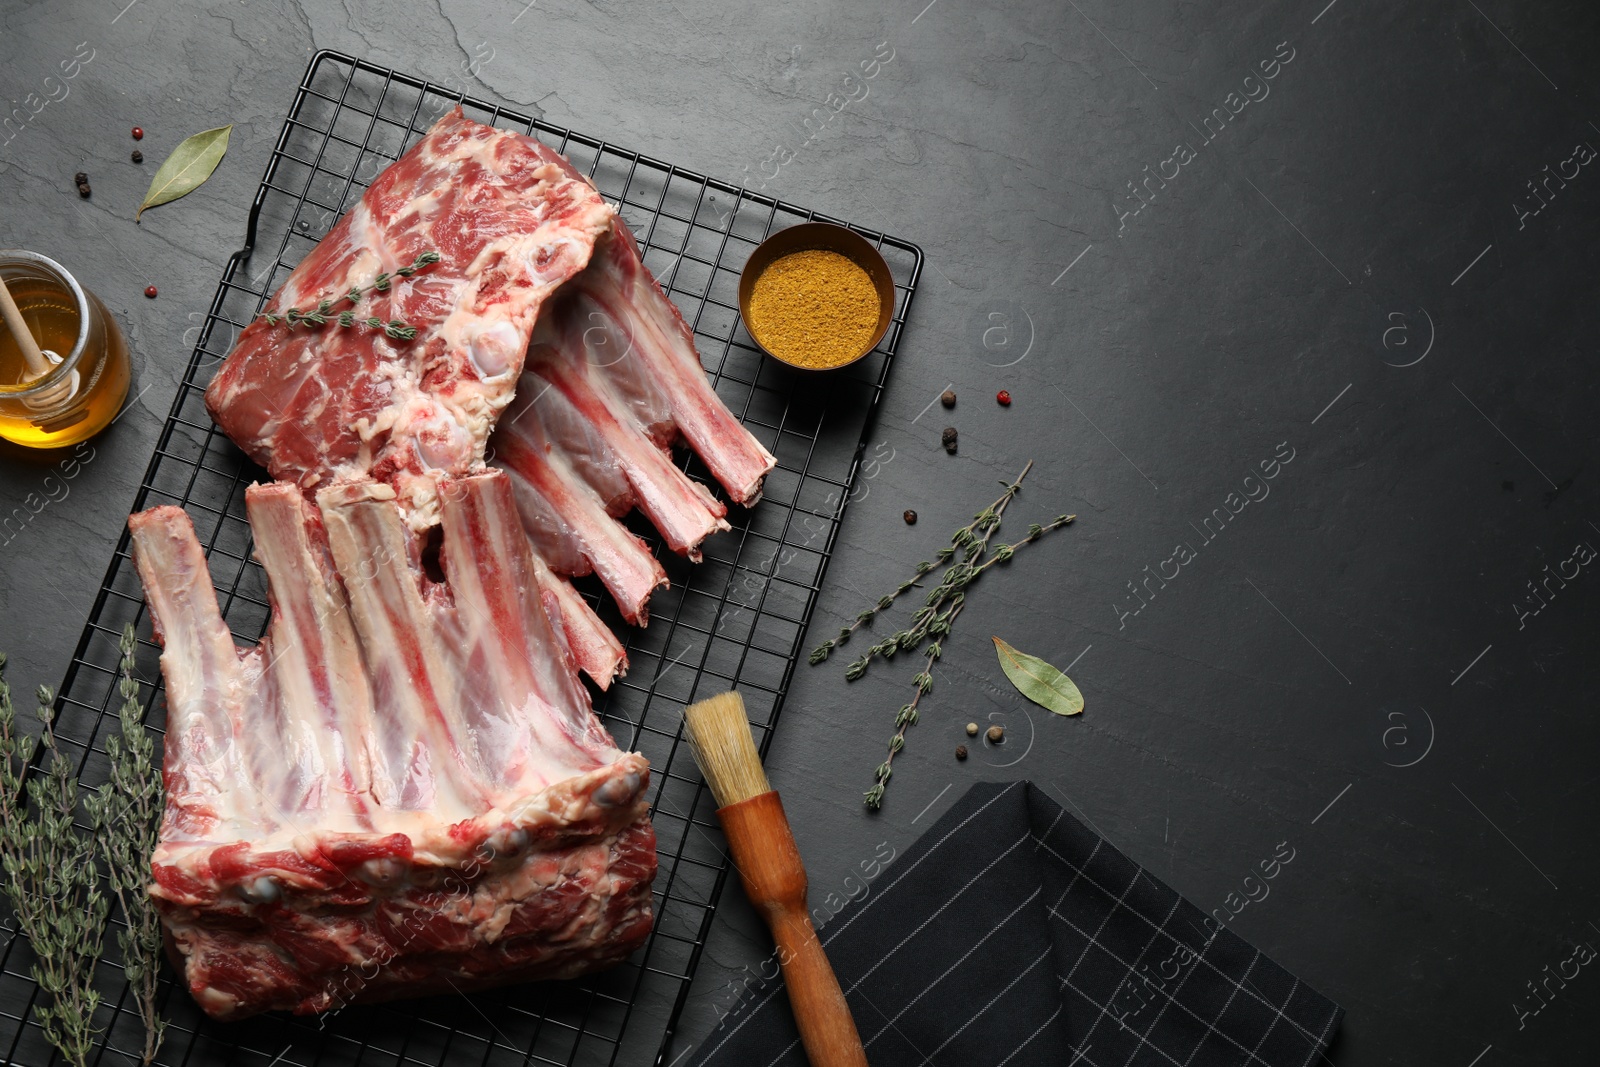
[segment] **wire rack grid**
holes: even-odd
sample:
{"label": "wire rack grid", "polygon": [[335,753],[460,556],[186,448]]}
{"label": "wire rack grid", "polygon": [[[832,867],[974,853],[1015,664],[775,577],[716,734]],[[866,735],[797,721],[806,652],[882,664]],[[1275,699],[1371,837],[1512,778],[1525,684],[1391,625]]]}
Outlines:
{"label": "wire rack grid", "polygon": [[[719,395],[779,460],[758,506],[730,509],[732,529],[709,540],[697,565],[664,551],[648,526],[637,524],[672,580],[651,602],[653,621],[645,630],[627,628],[592,578],[579,587],[626,642],[631,672],[595,703],[619,745],[643,752],[652,761],[652,812],[661,864],[654,886],[656,924],[647,944],[623,965],[588,979],[349,1009],[313,1019],[275,1015],[224,1025],[205,1018],[170,972],[163,980],[160,1009],[171,1025],[157,1062],[175,1065],[237,1064],[263,1067],[661,1063],[666,1057],[729,869],[711,800],[682,740],[682,710],[692,701],[736,686],[744,695],[763,755],[770,742],[921,270],[922,252],[913,244],[854,226],[884,253],[895,276],[897,299],[891,329],[870,357],[819,381],[762,357],[738,320],[737,273],[757,243],[776,229],[814,219],[844,223],[339,53],[324,51],[312,57],[250,210],[246,247],[229,260],[132,509],[176,503],[187,510],[204,545],[223,614],[240,643],[255,644],[265,631],[268,612],[264,574],[252,558],[243,489],[265,476],[216,429],[203,409],[203,391],[245,324],[381,170],[457,103],[478,121],[535,135],[570,158],[622,212],[653,271],[692,325],[701,357]],[[86,786],[104,781],[104,734],[115,728],[117,639],[125,623],[137,624],[149,728],[160,731],[164,713],[154,642],[123,532],[57,698],[57,732]],[[31,950],[10,924],[0,960],[0,1042],[8,1063],[43,1065],[56,1059],[37,1021]],[[105,1029],[92,1064],[136,1064],[143,1030],[109,933],[97,983],[106,999],[95,1020]],[[690,476],[715,485],[697,459],[684,458]]]}

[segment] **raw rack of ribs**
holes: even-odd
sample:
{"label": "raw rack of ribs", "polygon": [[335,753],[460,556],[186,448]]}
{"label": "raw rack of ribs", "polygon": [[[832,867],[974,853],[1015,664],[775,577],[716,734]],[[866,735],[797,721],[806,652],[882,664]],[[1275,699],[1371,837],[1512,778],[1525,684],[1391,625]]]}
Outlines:
{"label": "raw rack of ribs", "polygon": [[583,973],[624,959],[648,935],[656,858],[646,796],[649,769],[642,755],[619,752],[593,713],[567,650],[540,603],[538,570],[503,473],[487,472],[439,482],[443,582],[429,580],[418,563],[418,539],[403,521],[390,487],[375,483],[326,487],[313,505],[287,482],[253,486],[246,493],[256,550],[269,578],[272,620],[262,644],[241,653],[220,614],[201,546],[184,511],[163,506],[132,516],[133,553],[163,648],[168,710],[164,771],[167,799],[152,887],[196,1001],[213,1017],[235,1018],[274,1008],[313,1013],[360,1001]]}
{"label": "raw rack of ribs", "polygon": [[[589,181],[536,139],[472,123],[453,110],[382,176],[287,279],[267,310],[311,309],[437,249],[442,260],[363,298],[357,314],[410,323],[412,340],[360,328],[252,322],[206,392],[207,406],[222,429],[279,480],[246,492],[256,554],[267,572],[273,618],[260,647],[240,653],[219,613],[201,548],[183,511],[165,506],[131,517],[135,559],[163,645],[169,710],[165,772],[168,801],[152,886],[197,1002],[225,1019],[265,1010],[323,1011],[353,1001],[580,973],[620,961],[649,933],[655,857],[642,755],[620,753],[594,716],[579,670],[604,689],[626,666],[623,646],[565,579],[596,572],[630,622],[642,624],[665,570],[619,518],[638,506],[672,550],[697,559],[704,538],[728,527],[725,505],[672,461],[673,444],[693,448],[735,504],[754,504],[775,461],[711,389],[685,321],[643,264],[637,243]],[[422,564],[436,547],[445,580]]]}
{"label": "raw rack of ribs", "polygon": [[418,530],[436,523],[435,481],[481,466],[485,439],[514,391],[534,322],[546,297],[588,263],[596,238],[607,231],[614,214],[596,190],[556,153],[535,139],[472,122],[457,107],[375,180],[357,203],[294,269],[264,311],[278,316],[332,299],[335,311],[352,308],[341,297],[413,262],[420,253],[437,251],[442,261],[369,294],[357,308],[362,319],[399,320],[416,328],[416,337],[405,341],[363,326],[296,328],[258,318],[250,323],[205,393],[208,411],[229,437],[276,477],[311,491],[334,482],[374,480],[393,485],[408,519]]}
{"label": "raw rack of ribs", "polygon": [[[637,505],[674,551],[697,559],[700,541],[726,526],[726,507],[673,464],[669,448],[680,441],[697,453],[734,503],[752,506],[776,460],[729,410],[711,387],[682,316],[644,265],[634,237],[571,163],[533,138],[473,123],[456,108],[374,182],[362,199],[294,270],[265,309],[276,316],[365,284],[433,249],[445,260],[372,295],[360,314],[404,320],[419,331],[409,342],[379,332],[333,326],[294,329],[257,319],[248,326],[206,392],[207,407],[224,432],[274,475],[312,492],[324,485],[373,480],[391,484],[413,529],[436,523],[436,479],[481,467],[489,433],[515,393],[522,397],[487,450],[515,479],[520,514],[546,565],[563,577],[597,573],[630,623],[645,623],[648,598],[668,579],[642,542],[616,520]],[[599,655],[583,669],[604,686],[610,678]]]}
{"label": "raw rack of ribs", "polygon": [[539,318],[518,389],[519,400],[499,425],[488,446],[492,462],[512,474],[528,534],[550,566],[565,575],[598,574],[629,623],[643,624],[650,595],[667,581],[664,570],[638,538],[613,519],[639,506],[672,550],[698,560],[698,545],[708,535],[727,528],[725,507],[671,462],[669,449],[674,442],[688,443],[737,504],[754,505],[775,459],[727,409],[708,383],[686,322],[641,261],[638,246],[622,221],[617,219],[587,268],[558,292]]}

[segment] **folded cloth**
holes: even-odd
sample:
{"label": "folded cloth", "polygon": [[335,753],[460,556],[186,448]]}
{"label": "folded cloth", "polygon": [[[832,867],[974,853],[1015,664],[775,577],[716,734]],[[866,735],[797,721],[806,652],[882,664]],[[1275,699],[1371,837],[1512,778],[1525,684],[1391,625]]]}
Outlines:
{"label": "folded cloth", "polygon": [[[1030,782],[977,784],[871,884],[868,894],[840,912],[820,933],[875,1067],[942,1065],[1153,1067],[1309,1067],[1336,1033],[1343,1010],[1287,972],[1091,832]],[[694,1067],[774,1067],[806,1064],[782,983],[747,994],[689,1060]]]}

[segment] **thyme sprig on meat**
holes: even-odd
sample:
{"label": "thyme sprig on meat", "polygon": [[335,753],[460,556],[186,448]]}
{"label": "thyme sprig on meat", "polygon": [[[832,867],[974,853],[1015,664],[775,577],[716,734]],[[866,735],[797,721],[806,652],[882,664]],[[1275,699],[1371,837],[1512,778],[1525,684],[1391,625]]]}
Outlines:
{"label": "thyme sprig on meat", "polygon": [[408,278],[426,266],[442,261],[438,251],[425,251],[416,256],[411,264],[397,268],[394,272],[380,273],[368,286],[356,286],[337,297],[321,299],[313,309],[307,311],[292,307],[280,314],[261,313],[259,317],[272,326],[284,321],[291,330],[297,325],[309,328],[333,321],[342,327],[351,328],[359,324],[375,330],[382,330],[390,339],[411,340],[416,337],[417,329],[400,319],[384,320],[375,316],[359,318],[353,310],[347,309],[335,314],[333,309],[342,301],[356,306],[369,292],[387,292],[395,278]]}
{"label": "thyme sprig on meat", "polygon": [[[19,734],[10,691],[3,678],[4,658],[0,653],[0,859],[5,871],[5,890],[18,924],[37,956],[31,974],[47,998],[36,1012],[47,1039],[73,1067],[85,1067],[98,1032],[93,1019],[101,999],[91,983],[100,957],[109,904],[100,890],[93,835],[76,825],[77,781],[69,761],[60,750],[54,727],[54,692],[47,687],[37,689],[37,714],[43,726],[41,738]],[[43,765],[30,775],[27,770],[38,755]]]}
{"label": "thyme sprig on meat", "polygon": [[156,1003],[163,946],[161,920],[147,889],[152,854],[156,846],[163,805],[163,789],[153,739],[143,724],[144,709],[139,702],[139,684],[135,674],[136,641],[132,625],[124,628],[119,645],[120,733],[105,740],[110,769],[109,780],[84,801],[113,893],[127,923],[117,934],[124,970],[145,1028],[144,1065],[152,1063],[162,1043],[167,1022],[158,1016]]}

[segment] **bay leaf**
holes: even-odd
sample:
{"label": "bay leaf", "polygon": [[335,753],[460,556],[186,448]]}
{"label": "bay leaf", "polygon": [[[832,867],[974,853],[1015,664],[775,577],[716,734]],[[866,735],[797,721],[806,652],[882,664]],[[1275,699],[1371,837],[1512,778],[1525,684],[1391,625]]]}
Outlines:
{"label": "bay leaf", "polygon": [[1070,678],[1044,660],[1021,652],[997,636],[992,637],[1002,669],[1009,680],[1028,699],[1058,715],[1068,716],[1082,713],[1085,699]]}
{"label": "bay leaf", "polygon": [[197,188],[210,177],[226,152],[232,124],[191,135],[179,144],[158,169],[136,215],[136,219],[148,208],[168,203],[185,195]]}

